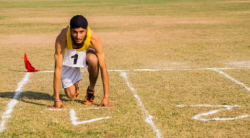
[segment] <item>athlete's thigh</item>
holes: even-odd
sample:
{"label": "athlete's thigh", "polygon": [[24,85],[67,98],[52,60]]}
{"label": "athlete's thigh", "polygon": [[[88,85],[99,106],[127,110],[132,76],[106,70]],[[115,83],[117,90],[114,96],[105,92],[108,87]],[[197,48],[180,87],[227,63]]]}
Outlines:
{"label": "athlete's thigh", "polygon": [[71,67],[63,66],[62,73],[62,77],[61,79],[63,88],[67,88],[70,87],[81,80],[82,80],[82,75],[80,69],[81,68],[75,67]]}

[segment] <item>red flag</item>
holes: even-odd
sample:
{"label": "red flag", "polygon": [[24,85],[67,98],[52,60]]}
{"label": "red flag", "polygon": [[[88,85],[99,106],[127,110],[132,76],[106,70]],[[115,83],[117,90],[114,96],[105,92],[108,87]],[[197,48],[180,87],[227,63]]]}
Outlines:
{"label": "red flag", "polygon": [[28,59],[26,54],[24,54],[24,60],[25,66],[27,70],[27,72],[37,72],[40,70],[36,70],[31,64]]}

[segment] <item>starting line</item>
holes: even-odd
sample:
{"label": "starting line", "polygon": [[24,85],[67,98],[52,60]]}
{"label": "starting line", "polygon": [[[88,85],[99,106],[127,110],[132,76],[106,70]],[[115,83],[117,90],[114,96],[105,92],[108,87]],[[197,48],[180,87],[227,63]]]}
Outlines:
{"label": "starting line", "polygon": [[[190,71],[195,70],[193,71],[198,70],[211,70],[215,71],[216,69],[219,70],[227,70],[242,69],[250,69],[250,68],[232,68],[227,67],[223,68],[177,68],[161,69],[139,69],[123,70],[108,70],[108,72],[152,72],[167,71]],[[39,73],[54,73],[54,71],[38,71],[40,72],[36,72]],[[82,72],[84,72],[83,70]]]}
{"label": "starting line", "polygon": [[[242,86],[243,87],[249,92],[250,92],[250,88],[243,83],[235,79],[221,70],[245,69],[250,69],[250,68],[201,68],[193,69],[186,68],[182,69],[143,69],[123,70],[107,70],[110,72],[120,72],[121,77],[123,77],[126,82],[127,85],[137,100],[138,104],[142,109],[146,117],[145,121],[150,124],[150,125],[156,134],[158,138],[162,137],[160,132],[156,127],[153,122],[153,116],[150,115],[146,109],[141,101],[139,96],[129,82],[127,78],[126,72],[149,72],[170,71],[176,71],[181,70],[179,71],[200,70],[208,70],[216,72],[222,75],[226,78],[237,84]],[[6,123],[11,116],[11,112],[12,113],[15,106],[18,102],[18,100],[17,99],[22,91],[22,87],[29,81],[29,77],[31,73],[25,73],[25,75],[23,79],[19,82],[16,91],[15,89],[15,94],[13,98],[8,104],[1,118],[0,127],[0,133],[4,131],[6,129],[5,126]],[[230,110],[235,107],[239,107],[237,105],[233,106],[225,105],[217,105],[217,107],[220,106],[224,106],[225,109],[214,110],[206,113],[198,114],[192,118],[197,120],[204,121],[208,121],[212,120],[221,121],[229,120],[242,119],[250,116],[248,115],[244,115],[233,118],[219,118],[205,119],[201,117],[217,113],[222,110]],[[74,109],[70,110],[71,121],[73,125],[77,125],[91,122],[112,118],[110,117],[105,117],[94,119],[83,121],[77,121],[78,117],[77,119]],[[52,73],[55,71],[40,71],[36,73]],[[196,106],[207,107],[208,105],[189,105],[192,106]],[[188,105],[177,105],[177,107],[183,107]]]}
{"label": "starting line", "polygon": [[[79,108],[76,110],[91,110],[102,109],[109,108],[107,107],[91,107],[89,108]],[[72,110],[70,109],[66,109],[68,108],[63,109],[62,108],[58,109],[48,109],[46,110],[53,111],[63,111]]]}

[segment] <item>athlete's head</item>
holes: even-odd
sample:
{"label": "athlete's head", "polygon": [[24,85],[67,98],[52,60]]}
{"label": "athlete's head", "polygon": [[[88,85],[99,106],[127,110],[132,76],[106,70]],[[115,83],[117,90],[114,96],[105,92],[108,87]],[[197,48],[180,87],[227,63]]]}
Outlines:
{"label": "athlete's head", "polygon": [[78,45],[83,45],[84,41],[84,40],[86,36],[87,31],[88,23],[86,19],[86,18],[81,15],[77,15],[73,17],[72,17],[70,21],[71,36],[73,39],[75,44]]}

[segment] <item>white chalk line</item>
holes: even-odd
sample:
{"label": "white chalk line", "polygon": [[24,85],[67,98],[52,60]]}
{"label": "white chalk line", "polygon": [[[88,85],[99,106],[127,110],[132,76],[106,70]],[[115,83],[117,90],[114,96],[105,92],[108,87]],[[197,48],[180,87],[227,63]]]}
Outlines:
{"label": "white chalk line", "polygon": [[231,118],[214,118],[206,119],[201,117],[207,116],[218,113],[219,112],[225,110],[230,110],[236,107],[241,107],[238,105],[233,105],[235,106],[227,105],[209,105],[205,104],[207,105],[178,105],[175,107],[180,107],[180,108],[189,106],[192,107],[223,107],[226,109],[221,109],[209,111],[210,112],[203,113],[196,115],[193,117],[191,118],[195,120],[206,121],[229,121],[233,120],[242,119],[249,117],[249,115],[243,115]]}
{"label": "white chalk line", "polygon": [[215,68],[211,68],[210,70],[217,72],[222,75],[225,76],[225,77],[239,85],[240,85],[246,89],[246,90],[250,92],[250,88],[243,83],[235,79],[229,75],[220,70]]}
{"label": "white chalk line", "polygon": [[150,124],[150,125],[153,129],[153,130],[156,134],[158,138],[161,138],[161,134],[159,130],[158,130],[154,124],[153,120],[152,120],[153,118],[154,117],[150,115],[143,104],[139,96],[134,88],[133,88],[128,80],[128,78],[126,72],[120,72],[120,77],[121,75],[122,79],[123,77],[127,85],[133,94],[134,96],[137,100],[138,104],[142,109],[146,115],[146,117],[145,121]]}
{"label": "white chalk line", "polygon": [[[140,69],[124,70],[108,70],[108,72],[152,72],[167,71],[176,71],[181,70],[179,71],[198,70],[210,70],[214,69],[223,70],[227,70],[242,69],[250,69],[250,68],[233,68],[225,67],[223,68],[176,68],[160,69]],[[54,71],[38,71],[40,72],[36,72],[39,73],[54,73]],[[86,71],[81,71],[84,72]]]}
{"label": "white chalk line", "polygon": [[26,73],[24,77],[18,84],[18,86],[16,90],[15,89],[15,94],[13,98],[8,104],[5,111],[2,116],[0,126],[0,133],[4,131],[5,127],[5,125],[7,121],[11,116],[11,112],[12,113],[15,106],[18,102],[18,100],[17,99],[22,91],[22,87],[27,83],[29,79],[30,73]]}
{"label": "white chalk line", "polygon": [[[104,109],[108,109],[108,107],[93,107],[91,108],[77,108],[77,110],[95,110]],[[48,109],[46,110],[53,111],[63,111],[72,110],[70,109],[65,108],[62,108],[58,109]]]}
{"label": "white chalk line", "polygon": [[108,119],[112,118],[108,116],[106,117],[104,117],[93,119],[82,121],[77,121],[78,119],[76,116],[75,110],[73,109],[70,110],[70,115],[71,121],[73,125],[78,125],[83,124],[90,123],[102,120]]}

